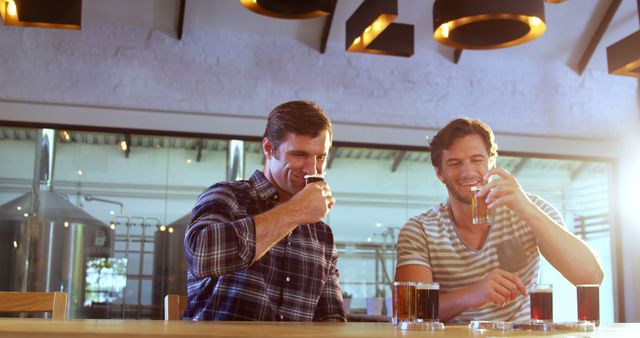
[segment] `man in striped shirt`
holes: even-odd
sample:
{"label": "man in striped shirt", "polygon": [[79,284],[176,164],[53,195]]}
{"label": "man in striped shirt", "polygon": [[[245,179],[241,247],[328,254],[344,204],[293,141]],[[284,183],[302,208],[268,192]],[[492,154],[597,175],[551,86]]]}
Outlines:
{"label": "man in striped shirt", "polygon": [[256,171],[249,180],[217,183],[201,194],[192,212],[192,221],[185,234],[185,248],[188,267],[188,305],[184,315],[184,319],[207,320],[314,321],[346,321],[340,286],[338,282],[337,253],[331,230],[328,225],[321,221],[335,202],[329,187],[324,181],[305,185],[304,176],[323,173],[332,138],[331,122],[322,109],[311,101],[291,101],[278,106],[270,113],[263,139],[265,166],[263,171]]}
{"label": "man in striped shirt", "polygon": [[[440,282],[440,319],[446,322],[459,323],[475,320],[519,321],[530,319],[527,290],[538,280],[540,253],[566,278],[574,284],[600,284],[603,277],[602,269],[594,252],[582,241],[566,230],[561,216],[556,209],[539,197],[523,191],[515,178],[503,168],[496,167],[497,149],[492,130],[480,120],[456,119],[440,130],[430,143],[432,164],[439,179],[448,190],[448,200],[420,215],[410,218],[401,231],[398,240],[398,260],[395,281]],[[485,186],[476,195],[486,200],[487,206],[495,211],[491,224],[472,224],[471,203],[473,186]]]}

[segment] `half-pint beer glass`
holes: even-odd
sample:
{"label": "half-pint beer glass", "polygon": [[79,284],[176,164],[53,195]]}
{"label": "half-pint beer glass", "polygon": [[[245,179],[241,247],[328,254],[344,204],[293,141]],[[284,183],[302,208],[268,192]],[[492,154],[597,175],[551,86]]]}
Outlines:
{"label": "half-pint beer glass", "polygon": [[595,284],[582,284],[576,285],[577,289],[577,302],[578,320],[592,322],[597,326],[599,325],[599,285]]}
{"label": "half-pint beer glass", "polygon": [[415,318],[415,306],[416,282],[394,282],[392,285],[392,322],[395,327],[400,323],[405,322],[413,322]]}
{"label": "half-pint beer glass", "polygon": [[488,208],[485,200],[486,196],[476,196],[476,193],[482,189],[482,186],[471,187],[472,197],[472,224],[487,224],[493,222],[493,210]]}
{"label": "half-pint beer glass", "polygon": [[305,180],[305,184],[309,184],[314,182],[323,181],[324,181],[324,176],[321,174],[315,174],[313,175],[305,175],[304,178]]}
{"label": "half-pint beer glass", "polygon": [[424,282],[416,283],[416,322],[435,322],[439,321],[439,283],[431,282],[433,283]]}
{"label": "half-pint beer glass", "polygon": [[533,321],[548,322],[553,322],[553,301],[552,284],[534,284],[529,292],[530,296],[530,306],[531,318]]}

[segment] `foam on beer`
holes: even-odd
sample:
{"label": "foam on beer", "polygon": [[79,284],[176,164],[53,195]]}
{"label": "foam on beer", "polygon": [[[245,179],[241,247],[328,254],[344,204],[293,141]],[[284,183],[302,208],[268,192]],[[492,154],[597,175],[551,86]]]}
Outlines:
{"label": "foam on beer", "polygon": [[439,290],[439,283],[435,282],[431,283],[427,282],[419,282],[421,283],[417,283],[416,287],[417,289],[426,290]]}
{"label": "foam on beer", "polygon": [[552,293],[552,288],[537,288],[532,290],[529,292],[542,293]]}

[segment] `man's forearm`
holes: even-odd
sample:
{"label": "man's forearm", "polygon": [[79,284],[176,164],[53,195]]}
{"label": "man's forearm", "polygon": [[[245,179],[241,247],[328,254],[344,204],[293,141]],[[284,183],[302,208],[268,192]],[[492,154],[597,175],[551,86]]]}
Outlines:
{"label": "man's forearm", "polygon": [[529,224],[539,241],[539,246],[542,253],[547,260],[568,280],[574,284],[600,284],[603,278],[603,272],[599,262],[595,254],[587,244],[568,231],[554,220],[536,205],[532,203],[531,208],[524,213],[521,217]]}
{"label": "man's forearm", "polygon": [[256,250],[254,262],[258,260],[278,242],[298,226],[296,210],[288,203],[284,203],[262,214],[254,216],[254,220],[256,232]]}
{"label": "man's forearm", "polygon": [[473,307],[475,301],[473,297],[474,296],[467,287],[447,293],[440,293],[439,298],[439,316],[441,321],[446,322],[457,316],[461,313]]}

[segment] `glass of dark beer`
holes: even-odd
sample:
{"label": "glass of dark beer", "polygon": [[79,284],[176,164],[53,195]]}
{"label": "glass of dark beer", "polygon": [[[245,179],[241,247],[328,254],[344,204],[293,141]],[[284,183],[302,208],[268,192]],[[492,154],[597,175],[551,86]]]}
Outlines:
{"label": "glass of dark beer", "polygon": [[530,296],[530,304],[531,320],[539,322],[553,322],[553,301],[552,284],[533,284],[533,285],[529,292]]}
{"label": "glass of dark beer", "polygon": [[412,322],[415,318],[415,308],[416,282],[394,282],[392,285],[392,324],[396,327],[399,323],[406,322]]}
{"label": "glass of dark beer", "polygon": [[431,282],[422,282],[416,284],[416,322],[435,322],[439,321],[439,283]]}
{"label": "glass of dark beer", "polygon": [[476,193],[480,191],[484,187],[480,186],[471,187],[472,197],[472,224],[487,224],[493,221],[493,210],[488,208],[485,200],[486,196],[476,196]]}
{"label": "glass of dark beer", "polygon": [[595,284],[582,284],[580,285],[576,285],[577,289],[577,302],[578,320],[581,321],[593,322],[597,326],[599,326],[599,285]]}
{"label": "glass of dark beer", "polygon": [[324,181],[324,177],[323,174],[316,174],[312,175],[306,175],[304,176],[305,182],[305,184],[309,184],[315,182]]}

